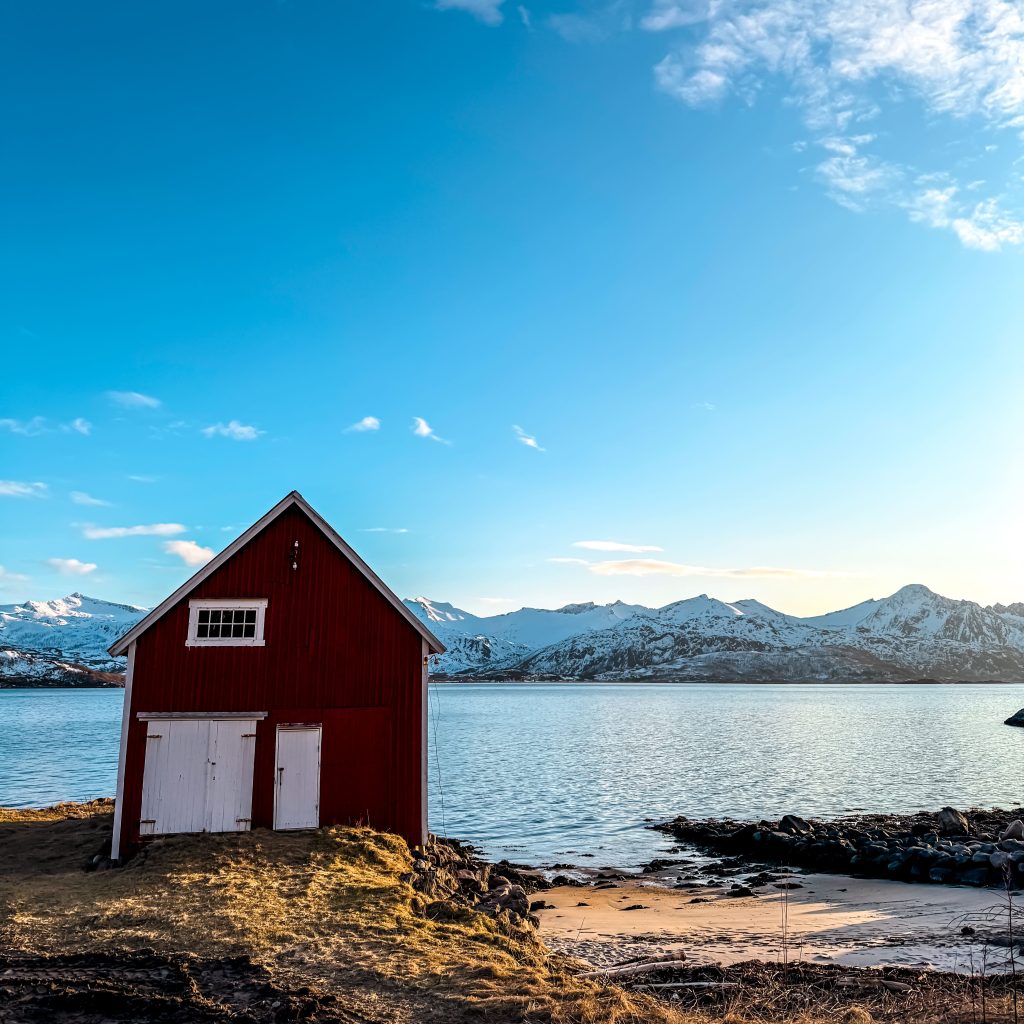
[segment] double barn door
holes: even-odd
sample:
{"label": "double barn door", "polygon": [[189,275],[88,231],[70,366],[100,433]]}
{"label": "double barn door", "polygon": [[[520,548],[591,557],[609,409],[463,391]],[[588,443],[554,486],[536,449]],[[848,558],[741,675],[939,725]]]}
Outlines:
{"label": "double barn door", "polygon": [[140,829],[140,835],[158,835],[171,833],[246,831],[251,827],[252,788],[256,730],[256,719],[165,719],[148,720]]}

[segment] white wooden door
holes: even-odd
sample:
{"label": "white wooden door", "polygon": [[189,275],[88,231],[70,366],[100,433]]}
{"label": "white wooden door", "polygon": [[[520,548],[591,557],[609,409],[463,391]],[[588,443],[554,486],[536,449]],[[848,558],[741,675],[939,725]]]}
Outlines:
{"label": "white wooden door", "polygon": [[250,829],[255,741],[255,722],[248,720],[224,720],[210,722],[209,753],[209,770],[206,800],[206,830],[211,832],[244,831]]}
{"label": "white wooden door", "polygon": [[140,827],[141,835],[153,835],[209,831],[241,831],[250,829],[253,766],[256,721],[247,719],[153,719],[148,722]]}
{"label": "white wooden door", "polygon": [[279,726],[277,734],[277,752],[275,782],[275,804],[274,829],[297,829],[318,827],[319,823],[319,796],[321,728],[317,726]]}

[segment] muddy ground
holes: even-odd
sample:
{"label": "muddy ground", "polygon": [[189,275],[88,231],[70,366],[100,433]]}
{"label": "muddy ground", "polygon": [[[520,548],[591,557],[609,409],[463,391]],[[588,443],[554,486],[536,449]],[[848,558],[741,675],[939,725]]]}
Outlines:
{"label": "muddy ground", "polygon": [[228,958],[170,957],[147,951],[78,954],[58,956],[32,955],[0,956],[0,1023],[11,1024],[134,1024],[145,1021],[160,1024],[218,1024],[222,1022],[269,1024],[286,1021],[309,1021],[313,1024],[356,1020],[353,1016],[336,1012],[331,995],[314,996],[308,989],[284,990],[273,983],[268,972],[244,956]]}

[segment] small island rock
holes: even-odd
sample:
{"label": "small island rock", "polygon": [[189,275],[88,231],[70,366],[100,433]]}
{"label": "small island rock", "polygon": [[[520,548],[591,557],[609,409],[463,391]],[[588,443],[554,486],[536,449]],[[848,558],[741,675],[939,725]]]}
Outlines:
{"label": "small island rock", "polygon": [[1013,715],[1005,720],[1004,724],[1012,726],[1024,727],[1024,709],[1021,709]]}

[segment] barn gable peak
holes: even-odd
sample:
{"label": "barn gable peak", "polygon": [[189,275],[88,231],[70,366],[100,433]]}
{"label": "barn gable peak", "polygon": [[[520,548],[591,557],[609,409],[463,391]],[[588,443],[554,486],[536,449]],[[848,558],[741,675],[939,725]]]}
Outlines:
{"label": "barn gable peak", "polygon": [[108,650],[111,656],[122,656],[128,653],[129,646],[184,598],[289,508],[298,506],[323,534],[352,564],[357,570],[425,640],[431,653],[441,654],[446,648],[331,526],[326,520],[315,511],[297,490],[293,490],[167,598],[151,611],[130,630],[115,641]]}

